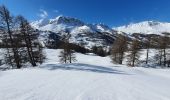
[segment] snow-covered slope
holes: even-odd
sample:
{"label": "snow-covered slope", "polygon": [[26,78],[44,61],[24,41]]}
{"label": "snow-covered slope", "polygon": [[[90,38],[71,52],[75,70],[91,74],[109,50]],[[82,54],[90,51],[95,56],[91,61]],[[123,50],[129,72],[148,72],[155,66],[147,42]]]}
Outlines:
{"label": "snow-covered slope", "polygon": [[116,27],[118,28],[112,28],[118,31],[120,31],[131,34],[135,33],[150,34],[157,34],[159,35],[164,32],[170,32],[170,23],[161,22],[153,21],[146,21],[138,23],[133,23],[126,26]]}
{"label": "snow-covered slope", "polygon": [[59,50],[50,50],[46,50],[47,56],[47,62],[38,68],[20,69],[4,71],[0,71],[0,100],[170,100],[170,70],[166,69],[141,68],[140,67],[136,68],[131,68],[124,65],[120,66],[121,65],[113,65],[110,61],[109,57],[102,57],[91,55],[76,54],[78,61],[73,64],[58,64],[58,58]]}

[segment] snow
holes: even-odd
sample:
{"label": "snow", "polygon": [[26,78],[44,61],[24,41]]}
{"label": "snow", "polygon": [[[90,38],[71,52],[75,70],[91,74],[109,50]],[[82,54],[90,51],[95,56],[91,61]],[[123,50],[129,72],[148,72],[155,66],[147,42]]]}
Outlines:
{"label": "snow", "polygon": [[97,23],[96,28],[99,32],[106,32],[111,34],[115,33],[113,31],[115,30],[113,30],[109,27],[103,24],[98,24]]}
{"label": "snow", "polygon": [[4,71],[0,71],[0,100],[170,100],[170,69],[143,68],[141,67],[131,68],[124,65],[118,65],[112,64],[109,57],[100,57],[93,54],[85,54],[87,55],[76,53],[77,57],[77,62],[70,64],[60,64],[58,57],[60,50],[46,49],[47,58],[46,62],[42,65],[38,67],[34,68],[29,68],[10,70]]}
{"label": "snow", "polygon": [[42,27],[48,24],[49,24],[49,20],[47,19],[40,19],[40,20],[32,22],[31,24],[33,27],[39,29],[37,28]]}
{"label": "snow", "polygon": [[75,34],[78,33],[86,33],[91,32],[89,33],[94,33],[96,31],[94,31],[89,27],[85,25],[83,26],[74,28],[71,33]]}
{"label": "snow", "polygon": [[157,34],[159,35],[164,32],[170,32],[170,23],[161,22],[151,21],[144,21],[142,22],[136,23],[132,23],[126,26],[121,26],[113,29],[115,29],[115,30],[131,34],[133,33],[137,33],[150,34]]}
{"label": "snow", "polygon": [[113,31],[112,29],[105,25],[101,24],[86,24],[78,19],[64,16],[59,16],[53,19],[40,19],[39,21],[35,21],[30,24],[33,26],[33,27],[38,29],[42,31],[50,31],[58,33],[59,32],[63,31],[67,29],[68,30],[70,30],[71,34],[84,33],[95,33],[96,31],[103,32],[107,32],[111,34],[114,33],[111,31]]}
{"label": "snow", "polygon": [[68,29],[72,30],[73,28],[83,26],[84,24],[83,22],[75,18],[68,17],[64,16],[59,16],[53,19],[40,19],[39,21],[35,21],[31,23],[32,26],[42,31],[50,31],[58,33],[58,32]]}

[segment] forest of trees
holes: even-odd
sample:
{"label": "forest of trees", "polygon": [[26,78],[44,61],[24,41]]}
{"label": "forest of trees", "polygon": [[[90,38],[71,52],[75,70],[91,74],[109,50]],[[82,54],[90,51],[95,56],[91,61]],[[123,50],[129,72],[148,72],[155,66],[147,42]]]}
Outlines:
{"label": "forest of trees", "polygon": [[29,23],[24,17],[20,16],[15,16],[17,17],[12,16],[10,12],[4,5],[0,6],[0,32],[1,44],[3,45],[4,53],[4,63],[8,64],[9,65],[13,68],[19,68],[23,67],[26,63],[30,63],[33,67],[37,65],[37,63],[41,63],[44,61],[45,57],[45,56],[43,52],[43,48],[38,39],[38,37],[39,33],[31,27]]}
{"label": "forest of trees", "polygon": [[[151,62],[149,57],[150,53],[151,48],[152,49],[156,50],[156,52],[154,56],[154,61],[158,61],[154,64],[164,67],[170,67],[170,49],[169,51],[170,45],[170,33],[165,32],[161,34],[163,35],[157,36],[148,35],[146,38],[145,36],[145,40],[141,40],[140,41],[139,36],[133,36],[135,37],[131,40],[127,41],[127,39],[128,37],[119,34],[112,47],[111,52],[111,58],[113,62],[113,63],[122,64],[123,61],[126,57],[126,61],[128,65],[133,67],[137,65],[140,61],[141,53],[142,49],[145,50],[146,50],[146,56],[145,64],[149,64],[147,63]],[[153,61],[152,62],[153,64]]]}

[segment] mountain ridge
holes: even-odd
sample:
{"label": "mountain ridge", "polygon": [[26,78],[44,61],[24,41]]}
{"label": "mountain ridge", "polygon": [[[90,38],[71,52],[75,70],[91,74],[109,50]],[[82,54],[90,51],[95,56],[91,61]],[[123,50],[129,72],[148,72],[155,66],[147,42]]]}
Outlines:
{"label": "mountain ridge", "polygon": [[[103,46],[107,47],[107,46],[112,44],[115,38],[115,36],[116,32],[112,30],[113,29],[108,26],[103,24],[88,24],[78,19],[69,17],[61,16],[59,16],[53,19],[42,19],[38,21],[32,22],[31,24],[32,26],[40,31],[41,31],[40,36],[41,40],[49,41],[48,37],[49,39],[50,34],[57,35],[55,36],[54,36],[53,40],[56,40],[55,37],[61,37],[64,32],[68,30],[71,35],[71,37],[69,42],[72,43],[79,45],[81,44],[85,44],[86,49],[87,48],[91,48],[94,46]],[[82,43],[83,41],[84,43]]]}
{"label": "mountain ridge", "polygon": [[115,30],[127,33],[128,34],[138,33],[147,34],[154,34],[161,35],[161,33],[166,32],[170,32],[170,23],[166,22],[152,21],[143,21],[141,22],[135,23],[131,23],[131,24],[118,27],[112,28]]}
{"label": "mountain ridge", "polygon": [[[43,19],[31,23],[32,26],[40,31],[41,31],[40,36],[41,40],[46,41],[46,42],[49,41],[49,37],[52,33],[54,37],[54,38],[51,38],[50,39],[53,39],[53,41],[57,41],[55,40],[60,38],[55,38],[56,37],[62,37],[62,33],[65,31],[69,31],[69,32],[71,35],[70,41],[68,42],[73,43],[78,45],[83,44],[84,44],[84,47],[91,49],[95,46],[101,47],[100,46],[107,48],[105,49],[107,49],[112,45],[117,36],[117,34],[121,34],[127,36],[129,39],[130,40],[134,38],[133,34],[137,32],[140,38],[140,41],[142,41],[148,36],[151,34],[161,35],[161,33],[166,32],[170,32],[170,23],[165,22],[151,21],[145,21],[137,23],[130,24],[125,26],[122,26],[114,28],[110,28],[109,26],[102,24],[88,24],[80,20],[75,18],[62,16],[59,16],[53,19]],[[142,36],[145,35],[144,37]]]}
{"label": "mountain ridge", "polygon": [[49,31],[58,32],[66,30],[66,29],[71,31],[69,32],[77,33],[90,32],[94,32],[98,31],[101,32],[105,32],[113,34],[115,31],[122,32],[129,34],[137,33],[148,34],[157,34],[159,35],[164,32],[170,32],[170,23],[166,22],[155,21],[151,20],[149,21],[145,21],[134,23],[130,23],[130,24],[117,27],[110,28],[110,27],[104,24],[88,24],[76,18],[64,16],[57,16],[56,18],[52,19],[41,19],[37,21],[32,22],[31,24],[34,28],[45,31]]}
{"label": "mountain ridge", "polygon": [[[90,32],[91,30],[96,31],[105,32],[105,29],[107,33],[108,32],[112,33],[112,28],[109,27],[109,26],[102,24],[88,24],[76,18],[64,16],[59,16],[53,19],[41,19],[37,21],[32,22],[31,24],[34,28],[45,31],[50,30],[48,31],[58,32],[62,31],[66,29],[69,29],[71,31],[76,28],[81,27],[85,27],[84,28],[85,29],[89,29]],[[80,30],[81,33],[82,30]],[[79,28],[81,29],[83,28],[81,28]],[[89,30],[85,30],[87,31]]]}

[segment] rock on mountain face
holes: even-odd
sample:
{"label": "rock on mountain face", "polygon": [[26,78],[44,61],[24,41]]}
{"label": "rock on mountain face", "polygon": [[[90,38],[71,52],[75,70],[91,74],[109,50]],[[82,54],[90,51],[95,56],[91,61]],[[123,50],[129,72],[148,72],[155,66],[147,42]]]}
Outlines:
{"label": "rock on mountain face", "polygon": [[130,24],[126,26],[116,27],[118,28],[112,28],[118,31],[124,32],[130,34],[136,33],[149,34],[154,34],[161,35],[161,33],[166,32],[170,32],[170,23],[166,23],[154,21],[146,21],[142,22],[133,24]]}
{"label": "rock on mountain face", "polygon": [[96,25],[91,24],[87,24],[83,22],[78,19],[69,17],[61,16],[59,16],[54,19],[42,19],[38,21],[32,22],[31,25],[35,28],[41,31],[41,40],[43,40],[47,41],[49,39],[47,39],[50,33],[51,32],[56,34],[57,35],[61,36],[62,31],[69,30],[70,33],[72,37],[71,36],[70,42],[73,43],[80,44],[81,42],[85,42],[82,44],[84,44],[86,48],[92,48],[92,46],[101,46],[106,47],[112,44],[114,40],[116,32],[112,30],[112,29],[105,25],[101,24],[94,24]]}

